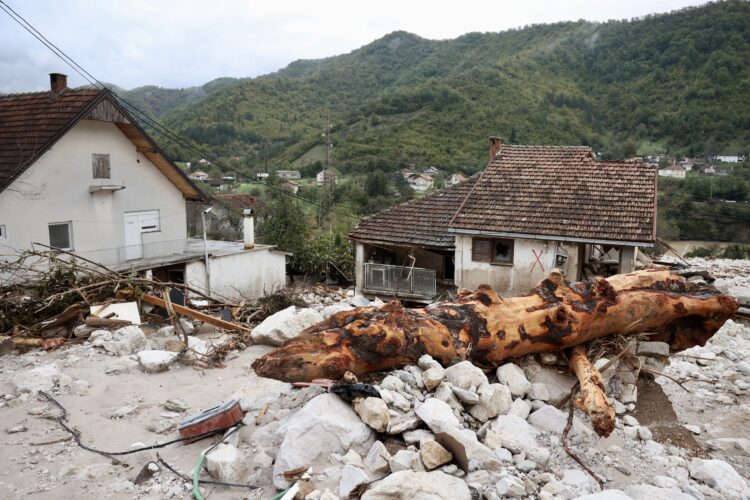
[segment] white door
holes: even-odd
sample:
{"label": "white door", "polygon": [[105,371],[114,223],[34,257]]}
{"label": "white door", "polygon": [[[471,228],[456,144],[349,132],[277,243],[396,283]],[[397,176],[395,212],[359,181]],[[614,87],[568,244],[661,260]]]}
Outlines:
{"label": "white door", "polygon": [[131,260],[140,259],[142,255],[141,240],[141,227],[138,213],[128,214],[127,212],[124,216],[125,246],[125,260]]}

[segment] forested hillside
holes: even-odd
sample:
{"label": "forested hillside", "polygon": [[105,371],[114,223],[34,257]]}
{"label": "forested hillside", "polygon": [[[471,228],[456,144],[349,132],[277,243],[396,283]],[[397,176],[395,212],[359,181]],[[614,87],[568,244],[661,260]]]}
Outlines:
{"label": "forested hillside", "polygon": [[[489,135],[499,135],[509,142],[544,144],[588,144],[605,156],[622,156],[656,150],[699,155],[721,152],[746,153],[750,144],[750,2],[728,1],[630,21],[595,23],[582,21],[533,26],[497,33],[473,33],[451,40],[433,42],[405,32],[394,32],[351,53],[319,60],[294,62],[280,72],[252,79],[222,79],[197,88],[174,90],[147,87],[124,93],[127,98],[221,158],[233,158],[242,169],[254,170],[264,162],[264,145],[268,142],[271,166],[279,168],[320,158],[321,133],[327,111],[332,117],[336,165],[343,172],[365,172],[373,168],[394,171],[406,163],[429,164],[472,171],[483,165]],[[192,156],[170,145],[169,152],[184,160]]]}

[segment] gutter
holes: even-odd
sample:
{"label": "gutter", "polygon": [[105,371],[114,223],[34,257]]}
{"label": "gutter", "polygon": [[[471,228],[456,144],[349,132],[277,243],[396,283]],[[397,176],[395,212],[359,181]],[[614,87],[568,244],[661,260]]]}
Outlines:
{"label": "gutter", "polygon": [[653,247],[655,242],[646,242],[619,240],[597,239],[591,239],[574,237],[556,236],[550,236],[522,233],[500,232],[449,228],[447,232],[457,234],[464,234],[511,238],[522,238],[536,240],[558,241],[579,243],[598,244],[606,244],[637,247],[641,246],[646,247]]}

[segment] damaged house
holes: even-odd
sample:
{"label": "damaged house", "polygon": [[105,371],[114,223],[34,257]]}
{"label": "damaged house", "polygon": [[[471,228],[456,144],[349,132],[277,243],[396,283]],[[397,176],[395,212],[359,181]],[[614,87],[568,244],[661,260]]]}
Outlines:
{"label": "damaged house", "polygon": [[461,288],[473,289],[487,283],[502,295],[509,296],[525,293],[548,275],[553,268],[559,268],[568,279],[575,280],[601,272],[600,263],[608,264],[613,272],[627,273],[634,269],[637,247],[652,247],[655,241],[656,201],[656,172],[637,159],[606,161],[596,159],[588,146],[536,146],[506,145],[496,138],[490,138],[490,160],[485,170],[458,184],[424,197],[403,203],[361,222],[349,235],[356,244],[356,286],[359,293],[426,302]]}
{"label": "damaged house", "polygon": [[149,273],[160,280],[185,283],[219,297],[255,297],[285,286],[285,254],[270,246],[253,244],[252,211],[246,213],[244,242],[209,241],[187,238],[187,202],[209,202],[188,176],[169,159],[108,90],[90,89],[68,89],[66,75],[50,74],[50,91],[0,96],[0,246],[3,254],[17,253],[37,242],[88,258],[118,271]]}

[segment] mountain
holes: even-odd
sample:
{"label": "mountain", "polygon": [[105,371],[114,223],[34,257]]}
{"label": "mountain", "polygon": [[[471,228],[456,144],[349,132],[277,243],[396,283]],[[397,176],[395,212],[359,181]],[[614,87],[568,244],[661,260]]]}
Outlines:
{"label": "mountain", "polygon": [[[145,87],[127,92],[125,97],[159,118],[166,125],[222,158],[239,157],[238,164],[249,169],[261,166],[267,142],[272,166],[297,166],[322,158],[321,135],[328,112],[331,118],[336,167],[343,172],[363,172],[378,169],[394,171],[405,163],[430,164],[473,171],[484,165],[488,136],[499,135],[509,142],[537,144],[587,144],[606,157],[632,155],[656,150],[696,155],[725,151],[735,154],[750,151],[750,2],[733,0],[625,21],[598,23],[582,21],[537,25],[496,33],[471,33],[452,40],[433,41],[405,32],[395,32],[347,54],[316,60],[300,60],[273,74],[250,79],[222,79],[196,88],[176,90]],[[191,155],[174,146],[166,147],[169,153],[186,160]]]}

